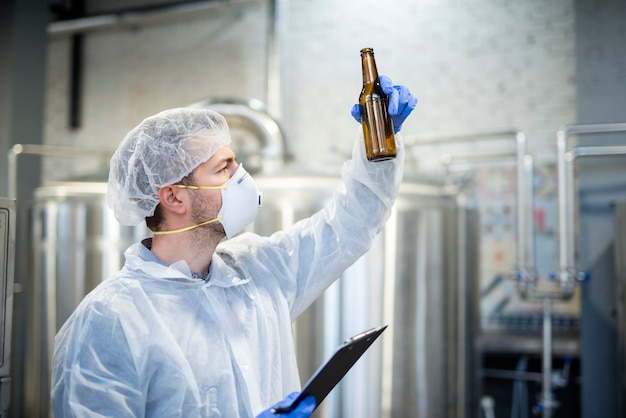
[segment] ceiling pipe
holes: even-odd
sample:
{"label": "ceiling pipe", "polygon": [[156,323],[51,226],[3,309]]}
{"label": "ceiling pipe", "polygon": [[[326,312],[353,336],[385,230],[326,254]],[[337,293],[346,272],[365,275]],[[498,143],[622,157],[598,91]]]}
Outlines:
{"label": "ceiling pipe", "polygon": [[121,28],[133,28],[144,25],[160,23],[167,20],[195,17],[199,14],[212,12],[223,7],[243,7],[258,3],[260,0],[211,0],[163,7],[157,9],[140,11],[128,11],[54,22],[50,23],[47,30],[49,36],[53,38],[74,35],[73,34]]}

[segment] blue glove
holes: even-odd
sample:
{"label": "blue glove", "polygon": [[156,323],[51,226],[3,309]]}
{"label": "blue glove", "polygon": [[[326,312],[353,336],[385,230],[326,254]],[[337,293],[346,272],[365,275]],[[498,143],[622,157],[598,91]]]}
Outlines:
{"label": "blue glove", "polygon": [[[402,124],[415,107],[417,103],[417,99],[410,92],[407,87],[400,85],[394,85],[389,77],[382,75],[379,78],[380,84],[384,92],[389,96],[388,111],[392,119],[394,127],[394,133],[398,133],[400,131]],[[355,120],[359,123],[361,123],[361,112],[359,104],[355,104],[352,108],[351,113]]]}
{"label": "blue glove", "polygon": [[299,392],[292,392],[283,400],[274,405],[257,416],[256,418],[309,418],[314,411],[316,406],[315,397],[309,396],[299,402],[295,409],[294,409],[289,412],[283,413],[273,412],[274,408],[289,406],[293,400],[299,396]]}

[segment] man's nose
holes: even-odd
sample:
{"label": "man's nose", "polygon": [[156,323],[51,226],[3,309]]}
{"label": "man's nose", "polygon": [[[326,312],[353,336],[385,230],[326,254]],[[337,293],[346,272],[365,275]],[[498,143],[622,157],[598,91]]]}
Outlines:
{"label": "man's nose", "polygon": [[232,178],[238,169],[241,163],[233,162],[233,166],[230,171],[230,178]]}

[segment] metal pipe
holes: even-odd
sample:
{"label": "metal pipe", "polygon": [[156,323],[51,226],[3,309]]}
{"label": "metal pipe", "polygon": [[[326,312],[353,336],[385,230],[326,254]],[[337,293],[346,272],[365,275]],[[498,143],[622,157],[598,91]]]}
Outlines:
{"label": "metal pipe", "polygon": [[[565,167],[564,171],[565,175],[565,192],[564,190],[565,212],[564,219],[567,223],[566,227],[566,231],[563,235],[567,241],[564,249],[562,258],[564,261],[562,268],[565,273],[561,275],[561,285],[565,287],[567,292],[573,292],[573,287],[576,279],[581,277],[581,273],[577,271],[576,264],[576,242],[574,209],[575,205],[575,185],[574,174],[575,162],[578,158],[585,157],[605,157],[626,155],[626,146],[584,146],[582,147],[575,147],[566,152],[563,159]],[[568,276],[570,280],[565,280]]]}
{"label": "metal pipe", "polygon": [[575,134],[582,134],[605,133],[611,133],[626,132],[626,123],[602,123],[598,124],[578,124],[566,125],[560,128],[559,132],[563,132],[564,136],[569,136]]}
{"label": "metal pipe", "polygon": [[559,279],[561,283],[565,283],[570,280],[571,275],[570,268],[573,264],[573,255],[570,244],[570,232],[573,228],[573,221],[569,219],[571,212],[568,207],[569,195],[568,197],[569,190],[567,182],[566,167],[566,160],[567,156],[566,149],[567,135],[564,130],[557,131],[557,152],[558,198],[559,250]]}
{"label": "metal pipe", "polygon": [[69,117],[68,124],[70,128],[74,129],[79,128],[82,122],[82,109],[83,87],[82,83],[84,72],[84,52],[85,50],[84,35],[80,33],[72,35],[71,42],[71,50],[69,82]]}
{"label": "metal pipe", "polygon": [[526,154],[523,158],[523,170],[522,177],[526,180],[523,185],[517,186],[524,188],[520,196],[527,197],[525,201],[519,203],[518,210],[522,210],[525,215],[518,225],[518,231],[525,231],[526,235],[524,239],[526,244],[524,248],[524,253],[518,255],[518,260],[525,260],[525,267],[529,275],[534,278],[537,274],[534,267],[535,254],[534,239],[534,225],[533,221],[534,197],[533,177],[534,173],[534,162],[532,156]]}
{"label": "metal pipe", "polygon": [[487,152],[458,155],[447,153],[442,154],[441,163],[447,166],[461,161],[466,162],[489,161],[489,160],[515,158],[517,170],[517,261],[517,268],[522,280],[534,280],[536,275],[534,266],[535,255],[532,218],[533,202],[532,198],[533,192],[532,184],[533,166],[532,156],[526,154],[526,134],[518,130],[500,131],[445,137],[439,137],[419,138],[415,136],[406,136],[407,148],[418,146],[428,146],[444,144],[465,143],[500,140],[504,138],[513,138],[515,142],[515,152]]}
{"label": "metal pipe", "polygon": [[543,374],[539,373],[516,371],[505,370],[489,369],[484,369],[482,372],[482,377],[491,378],[498,378],[516,380],[525,380],[530,381],[541,382],[543,378]]}
{"label": "metal pipe", "polygon": [[572,158],[571,159],[572,161],[579,157],[596,156],[605,156],[626,155],[626,145],[622,146],[585,146],[572,148],[568,153],[570,153]]}
{"label": "metal pipe", "polygon": [[486,152],[482,153],[477,153],[457,154],[453,155],[449,153],[445,153],[441,155],[440,159],[441,163],[447,166],[454,164],[452,163],[475,162],[487,162],[496,160],[509,159],[517,156],[517,152],[497,152],[489,153]]}
{"label": "metal pipe", "polygon": [[626,155],[626,146],[585,146],[568,149],[568,136],[573,135],[603,133],[621,133],[626,132],[626,123],[609,123],[605,124],[566,125],[557,131],[558,191],[559,259],[559,280],[564,289],[564,293],[573,293],[573,284],[578,276],[575,257],[575,233],[574,206],[575,202],[574,191],[574,162],[577,158],[591,156],[605,156]]}
{"label": "metal pipe", "polygon": [[154,10],[134,11],[128,11],[103,15],[61,21],[50,23],[47,30],[49,36],[53,37],[66,36],[99,30],[112,29],[123,27],[133,28],[150,23],[155,23],[174,18],[196,17],[199,13],[211,12],[217,9],[225,6],[236,7],[247,6],[259,2],[254,0],[213,0],[211,1],[200,1],[193,3],[165,6]]}
{"label": "metal pipe", "polygon": [[194,103],[188,106],[198,108],[209,108],[223,115],[227,120],[231,129],[236,126],[243,127],[252,131],[262,142],[263,174],[274,173],[283,168],[286,161],[290,159],[289,151],[281,127],[275,119],[268,114],[263,103],[254,99],[245,99],[247,100],[228,98],[214,98]]}
{"label": "metal pipe", "polygon": [[51,145],[29,144],[15,144],[9,151],[7,155],[8,167],[7,179],[8,183],[7,187],[9,197],[13,198],[17,198],[17,170],[18,156],[23,155],[50,156],[58,157],[73,158],[91,157],[105,159],[110,159],[114,151],[99,149],[87,149],[72,147]]}
{"label": "metal pipe", "polygon": [[517,267],[518,271],[526,272],[527,262],[526,248],[528,244],[528,237],[526,229],[528,224],[526,210],[526,206],[527,196],[525,196],[526,187],[526,183],[524,166],[525,148],[520,150],[520,144],[524,144],[525,140],[523,134],[518,133],[515,138],[517,147],[516,158],[517,216],[517,232],[518,236],[517,255]]}
{"label": "metal pipe", "polygon": [[504,131],[497,131],[462,135],[439,137],[434,136],[426,137],[419,137],[412,135],[407,135],[405,139],[407,147],[415,146],[444,144],[470,142],[478,142],[488,140],[498,140],[504,137],[512,137],[517,140],[520,133],[524,135],[521,139],[525,139],[525,135],[521,131],[515,130],[506,130]]}
{"label": "metal pipe", "polygon": [[552,411],[556,406],[553,400],[551,386],[552,364],[552,324],[551,320],[552,312],[552,299],[543,299],[543,341],[542,364],[542,394],[543,418],[548,418],[552,415]]}
{"label": "metal pipe", "polygon": [[534,232],[534,226],[532,221],[533,201],[533,184],[532,180],[533,172],[533,161],[532,156],[526,154],[526,135],[522,132],[517,132],[515,137],[517,145],[516,161],[517,175],[517,229],[518,239],[517,258],[518,270],[522,274],[522,278],[534,279],[534,242],[533,238]]}

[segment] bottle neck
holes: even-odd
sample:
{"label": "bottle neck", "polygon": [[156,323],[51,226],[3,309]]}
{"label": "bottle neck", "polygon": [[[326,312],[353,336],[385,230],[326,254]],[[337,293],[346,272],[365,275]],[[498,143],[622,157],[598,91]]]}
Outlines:
{"label": "bottle neck", "polygon": [[371,52],[367,52],[362,54],[362,66],[363,84],[367,84],[376,82],[378,78],[378,74],[376,65],[374,57]]}

